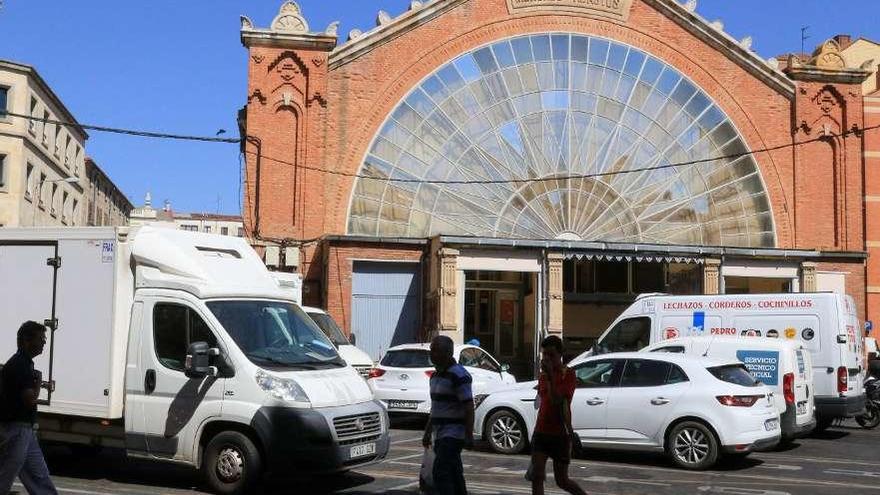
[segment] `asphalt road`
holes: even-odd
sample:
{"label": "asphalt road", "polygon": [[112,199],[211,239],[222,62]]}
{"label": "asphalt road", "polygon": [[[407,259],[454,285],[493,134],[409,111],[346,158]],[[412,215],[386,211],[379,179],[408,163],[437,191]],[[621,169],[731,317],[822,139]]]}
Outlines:
{"label": "asphalt road", "polygon": [[[674,468],[662,456],[601,451],[589,451],[572,462],[571,474],[591,494],[617,495],[646,494],[825,495],[838,493],[850,495],[880,493],[880,430],[867,431],[849,423],[818,435],[799,440],[785,450],[753,454],[745,459],[732,462],[724,461],[711,471],[689,472]],[[87,494],[168,495],[204,493],[198,475],[192,471],[170,465],[126,459],[121,452],[107,451],[93,458],[75,457],[64,448],[49,448],[47,454],[54,479],[61,494]],[[386,461],[351,473],[319,478],[275,479],[258,488],[261,493],[339,494],[417,494],[421,454],[419,421],[395,421],[391,451]],[[510,494],[531,493],[523,477],[529,461],[527,456],[502,456],[490,453],[484,445],[463,455],[469,492],[476,494]],[[550,481],[547,493],[561,493]]]}

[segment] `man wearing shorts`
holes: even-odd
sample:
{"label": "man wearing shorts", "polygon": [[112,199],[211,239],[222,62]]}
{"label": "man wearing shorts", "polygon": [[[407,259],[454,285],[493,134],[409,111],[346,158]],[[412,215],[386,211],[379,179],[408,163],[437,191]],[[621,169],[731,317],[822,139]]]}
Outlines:
{"label": "man wearing shorts", "polygon": [[575,390],[576,382],[575,373],[562,363],[563,346],[562,341],[558,336],[548,336],[541,342],[542,356],[538,389],[539,411],[532,443],[532,494],[544,495],[544,482],[546,475],[546,463],[548,458],[553,460],[554,477],[558,487],[571,494],[586,495],[585,491],[569,478],[568,471],[570,463],[572,444],[572,431],[570,406]]}

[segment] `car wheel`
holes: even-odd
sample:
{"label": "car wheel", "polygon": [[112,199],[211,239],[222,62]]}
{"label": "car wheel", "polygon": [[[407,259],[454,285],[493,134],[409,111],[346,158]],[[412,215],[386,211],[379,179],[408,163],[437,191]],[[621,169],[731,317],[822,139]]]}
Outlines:
{"label": "car wheel", "polygon": [[666,445],[667,453],[675,464],[683,468],[693,470],[701,470],[709,468],[715,464],[719,456],[719,445],[713,433],[704,424],[693,421],[685,421],[675,426],[668,436]]}
{"label": "car wheel", "polygon": [[506,454],[517,454],[523,451],[527,444],[527,431],[523,422],[517,414],[511,411],[505,410],[501,410],[492,414],[489,419],[486,426],[486,438],[492,450],[497,453]]}
{"label": "car wheel", "polygon": [[202,466],[203,474],[208,485],[214,492],[226,495],[234,495],[246,493],[260,477],[262,473],[262,461],[259,451],[252,441],[244,434],[237,432],[230,431],[218,434],[208,444]]}

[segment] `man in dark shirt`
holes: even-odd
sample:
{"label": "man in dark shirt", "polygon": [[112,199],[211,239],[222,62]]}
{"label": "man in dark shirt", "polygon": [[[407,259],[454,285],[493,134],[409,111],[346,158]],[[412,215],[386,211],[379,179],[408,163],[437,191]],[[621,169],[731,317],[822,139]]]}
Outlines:
{"label": "man in dark shirt", "polygon": [[37,401],[41,385],[41,374],[34,369],[33,358],[41,354],[46,342],[46,327],[33,321],[26,321],[19,329],[17,335],[18,351],[6,363],[0,372],[0,495],[4,495],[9,492],[17,475],[29,494],[58,494],[51,480],[46,463],[36,437],[35,430]]}

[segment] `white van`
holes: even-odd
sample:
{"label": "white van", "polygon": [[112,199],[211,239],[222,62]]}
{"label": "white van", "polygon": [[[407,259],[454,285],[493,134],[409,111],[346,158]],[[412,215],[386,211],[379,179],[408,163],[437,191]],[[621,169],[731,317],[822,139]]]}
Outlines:
{"label": "white van", "polygon": [[862,347],[861,328],[851,296],[827,293],[792,294],[773,294],[676,296],[652,294],[641,296],[620,315],[602,335],[590,353],[635,351],[662,340],[679,337],[708,335],[731,336],[758,336],[801,341],[812,354],[817,424],[817,430],[827,428],[836,418],[853,417],[865,408],[864,386],[861,379],[862,363]]}
{"label": "white van", "polygon": [[714,336],[676,338],[655,343],[643,349],[643,352],[667,352],[714,358],[735,359],[743,363],[756,380],[770,387],[774,392],[774,403],[780,415],[783,440],[790,440],[810,433],[815,427],[812,363],[811,355],[802,342],[762,337],[747,338]]}
{"label": "white van", "polygon": [[123,448],[129,456],[172,462],[201,469],[210,488],[220,493],[245,493],[264,471],[312,473],[342,471],[382,460],[389,449],[388,417],[383,405],[374,399],[365,381],[343,360],[321,330],[278,285],[249,244],[240,238],[153,228],[96,228],[0,229],[0,329],[0,359],[5,360],[17,350],[13,331],[25,320],[44,322],[51,328],[45,353],[34,360],[45,379],[38,409],[40,439],[87,446]]}
{"label": "white van", "polygon": [[322,309],[318,308],[303,306],[303,309],[312,319],[336,347],[341,357],[350,365],[354,367],[363,378],[368,378],[371,369],[374,363],[368,354],[354,345],[356,344],[353,334],[347,339],[342,331],[332,317]]}

